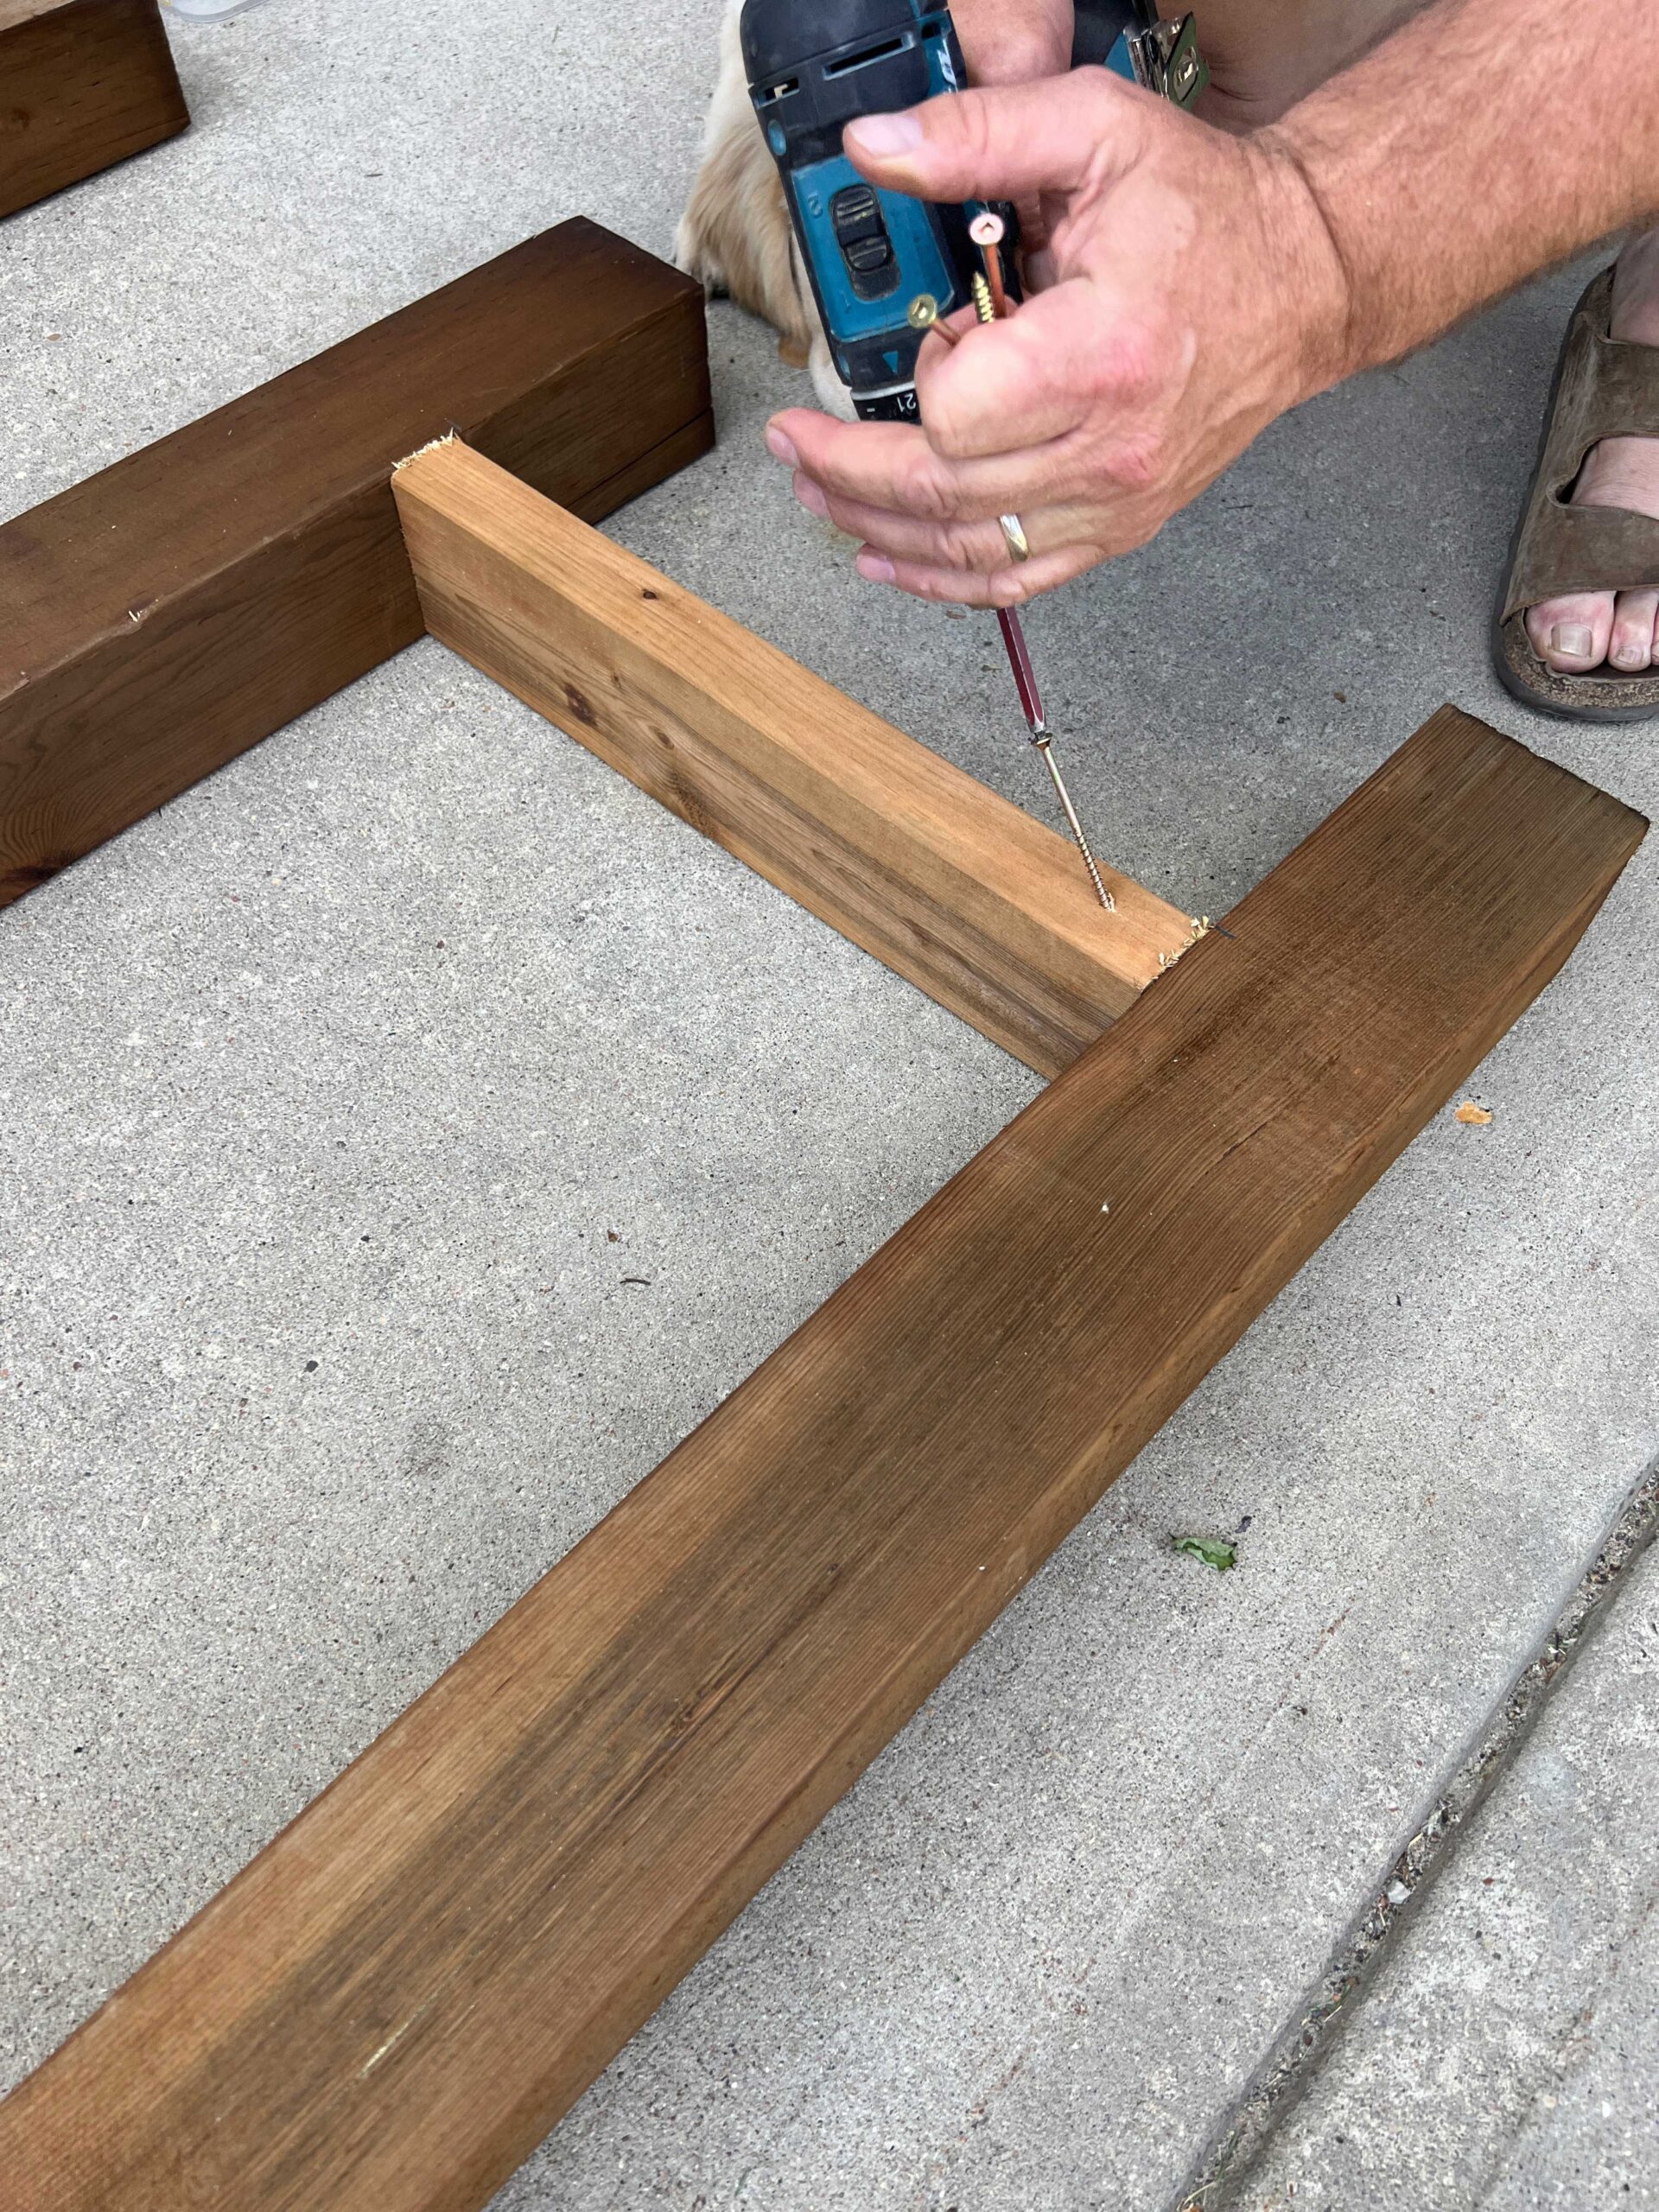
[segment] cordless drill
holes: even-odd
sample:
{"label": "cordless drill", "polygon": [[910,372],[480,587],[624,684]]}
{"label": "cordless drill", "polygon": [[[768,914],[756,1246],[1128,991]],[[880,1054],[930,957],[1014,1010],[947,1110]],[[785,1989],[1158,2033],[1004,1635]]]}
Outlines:
{"label": "cordless drill", "polygon": [[[836,368],[862,419],[916,420],[915,363],[930,323],[969,302],[982,259],[969,227],[985,203],[938,207],[868,184],[842,150],[844,126],[860,116],[908,108],[967,84],[965,66],[948,7],[939,0],[746,0],[740,29],[753,103],[777,165]],[[1075,60],[1100,62],[1186,105],[1206,81],[1190,18],[1162,22],[1142,0],[1080,0]],[[1005,264],[1011,297],[1019,298],[1013,209],[999,206],[1009,243]],[[918,300],[931,303],[920,317],[910,314]]]}

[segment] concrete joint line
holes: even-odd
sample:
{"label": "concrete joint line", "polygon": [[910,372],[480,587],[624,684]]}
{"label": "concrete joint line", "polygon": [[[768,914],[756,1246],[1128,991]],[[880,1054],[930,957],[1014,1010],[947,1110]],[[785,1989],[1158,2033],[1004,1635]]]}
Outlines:
{"label": "concrete joint line", "polygon": [[1541,1645],[1477,1730],[1449,1782],[1336,1947],[1330,1965],[1306,1993],[1294,2017],[1274,2043],[1229,2120],[1211,2142],[1173,2203],[1173,2212],[1224,2212],[1328,2056],[1376,1967],[1424,1896],[1453,1860],[1473,1815],[1510,1766],[1554,1692],[1630,1577],[1630,1572],[1659,1532],[1659,1459],[1655,1459],[1627,1495],[1597,1554],[1554,1619]]}

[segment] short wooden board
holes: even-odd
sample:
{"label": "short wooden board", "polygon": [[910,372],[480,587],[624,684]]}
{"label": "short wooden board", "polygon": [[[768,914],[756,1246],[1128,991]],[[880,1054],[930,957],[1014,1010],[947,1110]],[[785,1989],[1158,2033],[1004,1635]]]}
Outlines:
{"label": "short wooden board", "polygon": [[424,451],[399,469],[393,482],[429,630],[816,913],[1046,1076],[1070,1065],[1192,937],[1188,917],[1109,867],[1115,912],[1098,905],[1075,846],[457,440]]}
{"label": "short wooden board", "polygon": [[0,0],[0,219],[183,130],[190,120],[156,0]]}
{"label": "short wooden board", "polygon": [[418,445],[457,428],[498,461],[588,517],[606,513],[704,452],[713,442],[701,288],[652,257],[581,218],[558,226],[0,528],[0,905],[22,893],[418,638],[423,625],[389,485],[392,466]]}
{"label": "short wooden board", "polygon": [[1630,810],[1452,709],[1442,711],[1179,963],[927,1206],[0,2109],[8,2212],[474,2212],[538,2140],[1555,973],[1644,832]]}

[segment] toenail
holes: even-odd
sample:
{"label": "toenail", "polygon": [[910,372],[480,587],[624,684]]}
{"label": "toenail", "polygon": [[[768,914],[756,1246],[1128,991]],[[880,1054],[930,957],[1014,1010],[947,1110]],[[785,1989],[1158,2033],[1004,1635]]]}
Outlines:
{"label": "toenail", "polygon": [[1640,644],[1631,641],[1615,646],[1611,658],[1620,665],[1629,668],[1643,667],[1647,664],[1649,656],[1647,649]]}
{"label": "toenail", "polygon": [[1588,658],[1593,651],[1594,638],[1592,627],[1585,625],[1557,624],[1552,629],[1549,640],[1551,650],[1568,658]]}

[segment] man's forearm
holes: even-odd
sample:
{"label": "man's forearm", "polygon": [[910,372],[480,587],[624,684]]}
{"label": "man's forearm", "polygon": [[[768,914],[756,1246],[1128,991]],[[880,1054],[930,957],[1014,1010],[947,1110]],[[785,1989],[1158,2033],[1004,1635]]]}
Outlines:
{"label": "man's forearm", "polygon": [[1348,315],[1318,367],[1323,384],[1406,353],[1540,269],[1659,209],[1659,31],[1649,0],[1443,0],[1296,106],[1260,138],[1296,164],[1316,200],[1347,281]]}

